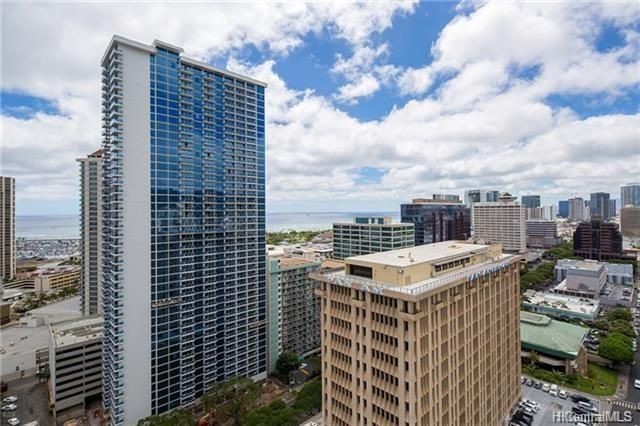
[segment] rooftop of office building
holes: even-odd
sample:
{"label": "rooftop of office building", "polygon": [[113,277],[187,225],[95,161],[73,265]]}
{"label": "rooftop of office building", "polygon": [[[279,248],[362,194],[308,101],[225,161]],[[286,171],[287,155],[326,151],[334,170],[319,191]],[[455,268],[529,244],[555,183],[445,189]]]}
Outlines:
{"label": "rooftop of office building", "polygon": [[575,297],[552,293],[542,292],[531,290],[527,290],[524,295],[526,299],[525,303],[545,306],[578,314],[584,314],[593,316],[598,313],[599,305],[598,300]]}
{"label": "rooftop of office building", "polygon": [[102,317],[87,317],[77,320],[73,320],[52,324],[50,326],[50,331],[56,348],[59,348],[96,339],[102,338],[102,327],[103,321]]}
{"label": "rooftop of office building", "polygon": [[489,250],[489,245],[472,244],[458,241],[447,241],[438,243],[428,244],[395,250],[353,257],[345,259],[347,263],[356,262],[365,262],[397,267],[405,267],[423,263],[432,263],[463,255],[470,255]]}
{"label": "rooftop of office building", "polygon": [[289,268],[293,268],[307,266],[311,266],[320,264],[320,262],[308,259],[297,257],[280,257],[280,268],[282,269]]}
{"label": "rooftop of office building", "polygon": [[540,353],[553,355],[562,358],[574,359],[577,355],[581,347],[583,341],[589,329],[565,322],[554,320],[544,315],[521,311],[520,314],[521,344],[523,348],[536,351]]}
{"label": "rooftop of office building", "polygon": [[587,270],[592,271],[598,271],[605,265],[597,261],[591,260],[567,259],[559,259],[556,264],[556,268],[575,269]]}

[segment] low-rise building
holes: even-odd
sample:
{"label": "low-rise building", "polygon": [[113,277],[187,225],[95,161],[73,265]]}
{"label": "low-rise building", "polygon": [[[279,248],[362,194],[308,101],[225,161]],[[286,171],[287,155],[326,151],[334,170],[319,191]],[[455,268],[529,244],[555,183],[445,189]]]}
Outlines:
{"label": "low-rise building", "polygon": [[600,262],[591,260],[565,259],[561,259],[557,261],[555,268],[555,278],[558,283],[566,279],[571,276],[589,276],[594,277],[597,275],[598,282],[602,280],[603,269],[604,271],[604,281],[610,284],[619,284],[632,286],[634,281],[633,272],[633,266],[630,264],[621,264],[606,262]]}
{"label": "low-rise building", "polygon": [[596,298],[607,281],[607,270],[604,264],[596,261],[588,261],[569,259],[562,259],[557,261],[554,271],[556,282],[561,283],[556,287],[555,291],[559,293],[577,296],[581,297]]}
{"label": "low-rise building", "polygon": [[341,260],[349,257],[386,251],[414,246],[414,225],[410,223],[392,223],[391,217],[356,217],[353,223],[333,223],[333,250],[334,258]]}
{"label": "low-rise building", "polygon": [[564,320],[576,320],[588,321],[595,320],[600,310],[600,302],[596,299],[587,299],[559,294],[527,290],[524,295],[523,307],[528,311],[547,315]]}
{"label": "low-rise building", "polygon": [[86,317],[79,320],[74,320],[50,324],[49,366],[50,372],[50,404],[54,411],[54,415],[61,410],[84,404],[89,397],[94,397],[102,393],[102,317]]}
{"label": "low-rise building", "polygon": [[576,373],[585,374],[587,370],[587,353],[583,346],[583,342],[588,332],[588,328],[582,327],[565,322],[552,319],[548,316],[522,311],[520,315],[521,354],[523,359],[530,359],[532,351],[538,354],[538,363],[543,364],[555,370],[559,370],[565,374],[571,374]]}
{"label": "low-rise building", "polygon": [[48,274],[44,274],[34,277],[35,291],[40,292],[56,291],[68,287],[77,286],[80,278],[80,269],[76,267],[67,270]]}

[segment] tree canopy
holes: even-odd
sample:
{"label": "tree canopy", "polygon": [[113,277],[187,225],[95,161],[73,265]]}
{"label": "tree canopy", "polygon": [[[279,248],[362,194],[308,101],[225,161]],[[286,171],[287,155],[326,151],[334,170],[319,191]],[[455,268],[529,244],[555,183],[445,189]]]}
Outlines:
{"label": "tree canopy", "polygon": [[615,364],[625,363],[629,364],[633,362],[635,355],[632,348],[631,338],[618,332],[609,332],[607,336],[601,340],[598,349],[598,354],[602,357],[610,360]]}

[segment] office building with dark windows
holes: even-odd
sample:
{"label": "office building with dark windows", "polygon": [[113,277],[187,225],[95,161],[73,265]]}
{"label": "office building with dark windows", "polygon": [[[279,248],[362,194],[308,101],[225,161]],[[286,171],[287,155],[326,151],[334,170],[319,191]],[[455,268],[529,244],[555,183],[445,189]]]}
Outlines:
{"label": "office building with dark windows", "polygon": [[604,220],[608,220],[612,216],[610,213],[610,193],[598,192],[590,194],[590,217],[595,218],[593,217],[597,216]]}
{"label": "office building with dark windows", "polygon": [[587,222],[580,223],[574,233],[573,240],[573,249],[574,255],[587,259],[600,260],[614,259],[623,257],[622,235],[618,228],[617,224],[610,222],[606,222],[597,217]]}
{"label": "office building with dark windows", "polygon": [[353,223],[333,223],[333,242],[334,258],[342,260],[348,257],[367,254],[414,246],[414,225],[405,223],[392,223],[391,217],[356,217]]}
{"label": "office building with dark windows", "polygon": [[519,256],[502,254],[499,245],[476,245],[455,240],[345,259],[345,271],[311,274],[321,283],[317,291],[321,299],[322,377],[322,413],[324,424],[336,426],[367,425],[502,425],[521,396],[520,374],[520,329]]}
{"label": "office building with dark windows", "polygon": [[640,183],[629,183],[621,186],[621,203],[620,207],[632,206],[635,207],[640,207]]}
{"label": "office building with dark windows", "polygon": [[565,218],[569,217],[569,201],[567,200],[560,200],[558,204],[558,216]]}
{"label": "office building with dark windows", "polygon": [[420,245],[452,240],[465,240],[471,237],[471,230],[470,209],[465,205],[459,202],[422,199],[415,199],[410,203],[401,205],[401,222],[414,224],[415,230],[415,246]]}
{"label": "office building with dark windows", "polygon": [[103,145],[103,313],[104,317],[103,360],[103,403],[113,425],[135,425],[140,418],[190,404],[214,383],[236,376],[245,376],[255,380],[267,377],[266,328],[265,177],[265,83],[186,58],[179,47],[155,40],[150,46],[114,35],[102,59]]}
{"label": "office building with dark windows", "polygon": [[531,209],[540,207],[540,196],[538,195],[523,195],[521,198],[521,203],[523,207],[527,209],[531,208]]}
{"label": "office building with dark windows", "polygon": [[80,244],[81,266],[80,280],[79,284],[81,309],[84,315],[94,315],[102,313],[102,289],[100,283],[102,271],[102,246],[101,242],[102,222],[102,150],[99,150],[85,157],[77,159],[79,164],[80,184]]}

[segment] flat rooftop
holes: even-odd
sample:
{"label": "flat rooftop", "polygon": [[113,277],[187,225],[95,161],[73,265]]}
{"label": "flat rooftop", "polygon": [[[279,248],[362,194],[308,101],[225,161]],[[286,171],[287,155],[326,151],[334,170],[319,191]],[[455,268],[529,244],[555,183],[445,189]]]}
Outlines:
{"label": "flat rooftop", "polygon": [[20,327],[16,325],[0,330],[0,361],[4,359],[35,352],[37,350],[47,348],[49,344],[49,336],[48,327],[44,326],[36,327]]}
{"label": "flat rooftop", "polygon": [[320,262],[308,259],[296,257],[280,257],[280,268],[292,268],[305,266],[316,265],[320,263]]}
{"label": "flat rooftop", "polygon": [[101,339],[102,335],[102,327],[103,321],[102,317],[88,317],[78,320],[73,320],[56,323],[50,325],[50,330],[56,348],[72,345],[92,340]]}
{"label": "flat rooftop", "polygon": [[568,323],[554,320],[544,315],[521,311],[520,314],[521,342],[521,346],[526,349],[536,351],[542,354],[546,354],[567,359],[575,359],[581,347],[583,340],[589,329]]}
{"label": "flat rooftop", "polygon": [[599,301],[594,299],[583,299],[576,297],[550,293],[529,290],[525,292],[525,296],[529,301],[528,303],[537,305],[546,306],[553,308],[582,314],[593,315],[597,314],[599,307]]}
{"label": "flat rooftop", "polygon": [[398,267],[404,267],[421,263],[431,263],[435,261],[443,260],[453,256],[469,255],[485,251],[490,247],[487,245],[473,244],[457,241],[448,241],[444,242],[423,245],[390,251],[346,258],[345,262],[349,263],[350,260],[367,262]]}
{"label": "flat rooftop", "polygon": [[581,269],[583,270],[598,271],[605,265],[596,261],[583,260],[571,259],[559,259],[556,264],[556,268],[567,269]]}

